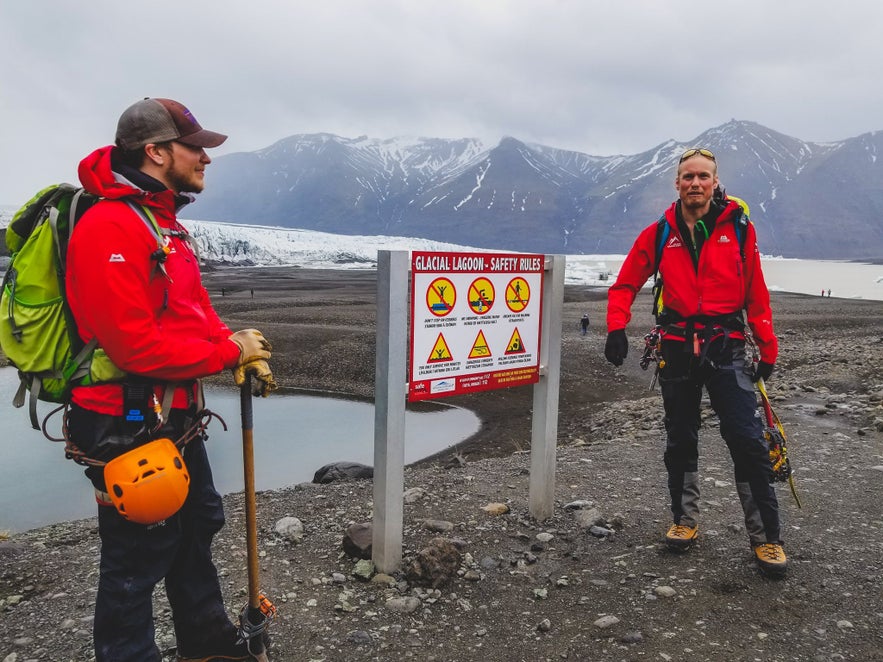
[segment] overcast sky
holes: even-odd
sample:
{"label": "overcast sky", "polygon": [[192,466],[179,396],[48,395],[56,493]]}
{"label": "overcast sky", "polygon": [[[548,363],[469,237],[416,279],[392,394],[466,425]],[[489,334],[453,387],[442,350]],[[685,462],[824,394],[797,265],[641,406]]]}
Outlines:
{"label": "overcast sky", "polygon": [[808,141],[834,141],[883,128],[883,4],[877,0],[826,2],[751,0],[443,0],[152,0],[140,3],[111,0],[0,0],[0,205],[19,205],[44,184],[76,180],[76,163],[93,149],[112,142],[118,117],[127,106],[144,96],[171,97],[187,105],[203,126],[231,136],[212,156],[260,149],[293,134],[327,132],[349,137],[476,137],[493,143],[504,136],[597,155],[636,154],[671,138],[684,142],[731,119],[756,121],[772,129]]}

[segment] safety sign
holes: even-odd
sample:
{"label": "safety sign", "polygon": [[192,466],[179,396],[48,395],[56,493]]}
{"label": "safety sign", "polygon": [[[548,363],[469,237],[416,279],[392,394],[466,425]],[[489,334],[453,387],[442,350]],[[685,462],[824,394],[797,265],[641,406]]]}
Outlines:
{"label": "safety sign", "polygon": [[411,295],[410,356],[408,399],[414,401],[533,383],[539,380],[539,358],[542,303],[541,298],[545,256],[539,254],[415,252],[411,256]]}
{"label": "safety sign", "polygon": [[432,314],[436,316],[441,317],[448,315],[453,309],[456,302],[456,289],[453,284],[449,279],[440,277],[433,280],[430,284],[426,291],[426,297],[427,307]]}

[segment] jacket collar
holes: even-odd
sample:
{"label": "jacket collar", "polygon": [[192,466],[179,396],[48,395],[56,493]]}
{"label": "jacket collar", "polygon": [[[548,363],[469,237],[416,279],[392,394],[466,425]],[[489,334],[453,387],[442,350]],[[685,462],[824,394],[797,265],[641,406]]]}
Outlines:
{"label": "jacket collar", "polygon": [[163,183],[140,170],[122,162],[117,155],[117,151],[115,148],[111,153],[111,168],[117,181],[143,191],[148,199],[156,200],[164,206],[171,206],[176,212],[186,205],[194,201],[194,196],[190,194],[176,194],[167,188]]}

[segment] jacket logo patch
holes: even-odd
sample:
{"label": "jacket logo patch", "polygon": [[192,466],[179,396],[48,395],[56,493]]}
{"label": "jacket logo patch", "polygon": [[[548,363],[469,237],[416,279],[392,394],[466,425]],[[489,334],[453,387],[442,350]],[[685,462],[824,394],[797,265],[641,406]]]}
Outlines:
{"label": "jacket logo patch", "polygon": [[123,255],[119,253],[115,253],[110,255],[109,262],[124,262],[126,261]]}
{"label": "jacket logo patch", "polygon": [[667,248],[678,248],[682,247],[682,243],[678,236],[672,236],[668,241],[666,245]]}
{"label": "jacket logo patch", "polygon": [[729,238],[725,235],[721,235],[718,241],[719,244],[723,244],[730,243],[730,242]]}

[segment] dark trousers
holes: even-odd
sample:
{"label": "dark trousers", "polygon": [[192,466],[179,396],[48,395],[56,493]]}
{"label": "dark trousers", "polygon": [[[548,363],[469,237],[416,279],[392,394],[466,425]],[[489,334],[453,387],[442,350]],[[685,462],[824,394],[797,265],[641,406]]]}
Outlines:
{"label": "dark trousers", "polygon": [[[93,633],[97,662],[151,662],[162,659],[154,641],[152,597],[156,583],[164,579],[166,592],[171,607],[178,644],[228,637],[234,628],[224,608],[217,572],[211,557],[211,540],[225,523],[221,497],[215,489],[203,438],[197,437],[186,446],[183,454],[191,480],[188,496],[181,510],[167,520],[147,526],[125,520],[113,506],[98,506],[98,517],[101,542],[100,571]],[[69,432],[73,441],[88,454],[104,439],[125,439],[126,433],[119,419],[72,407],[69,419]],[[184,428],[183,413],[174,411],[170,425],[162,431],[173,440]],[[89,468],[86,472],[97,488],[105,490],[100,469]]]}
{"label": "dark trousers", "polygon": [[667,470],[673,520],[678,524],[682,515],[684,475],[698,472],[698,448],[702,391],[706,389],[713,409],[719,418],[720,433],[727,445],[733,462],[736,482],[748,484],[769,542],[781,541],[779,514],[776,494],[770,482],[771,468],[767,444],[763,436],[763,425],[759,415],[754,388],[745,359],[744,340],[718,338],[710,341],[704,356],[694,356],[692,343],[669,339],[664,341],[662,349],[665,365],[660,371],[659,380],[663,397],[667,438],[664,460]]}

